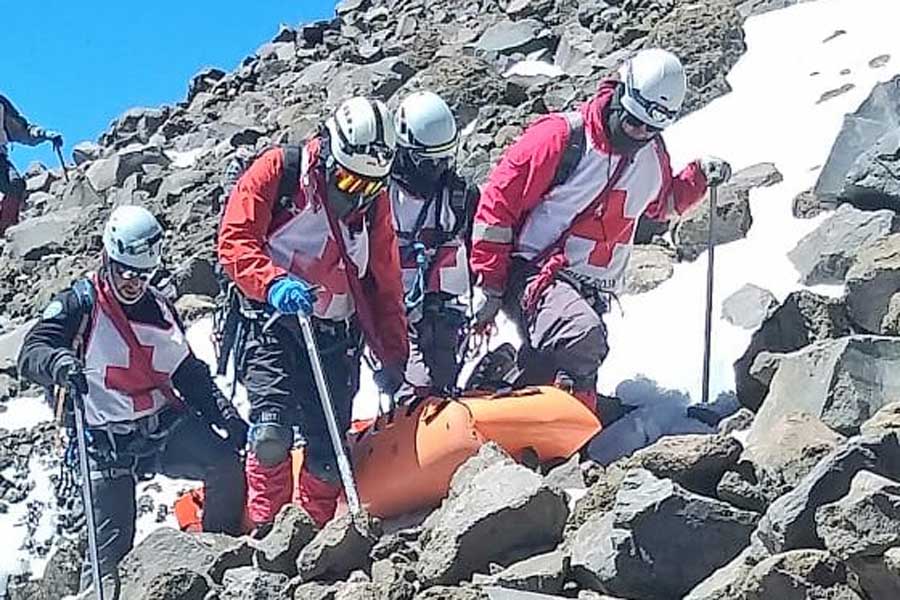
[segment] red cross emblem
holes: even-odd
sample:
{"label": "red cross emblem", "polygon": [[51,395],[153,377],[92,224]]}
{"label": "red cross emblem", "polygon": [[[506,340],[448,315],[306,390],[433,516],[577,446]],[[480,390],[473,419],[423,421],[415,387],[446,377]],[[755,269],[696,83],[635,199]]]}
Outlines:
{"label": "red cross emblem", "polygon": [[298,252],[294,252],[290,267],[290,272],[299,275],[311,283],[320,286],[317,292],[317,305],[323,309],[327,308],[335,295],[345,295],[349,293],[349,285],[346,272],[342,262],[341,253],[336,241],[328,235],[321,257],[315,257],[311,258]]}
{"label": "red cross emblem", "polygon": [[572,230],[572,235],[597,241],[587,259],[590,265],[603,267],[608,266],[611,261],[613,252],[617,245],[630,243],[635,225],[636,219],[625,215],[625,204],[627,193],[622,190],[614,189],[609,192],[603,204],[602,212],[599,219],[595,215],[591,218],[582,220]]}
{"label": "red cross emblem", "polygon": [[108,366],[106,370],[105,383],[106,388],[124,393],[132,398],[135,413],[148,410],[153,407],[152,390],[159,388],[156,382],[168,380],[168,373],[153,370],[150,374],[137,366],[142,362],[134,353],[139,352],[145,356],[147,363],[152,366],[154,347],[139,344],[137,349],[129,347],[128,367]]}

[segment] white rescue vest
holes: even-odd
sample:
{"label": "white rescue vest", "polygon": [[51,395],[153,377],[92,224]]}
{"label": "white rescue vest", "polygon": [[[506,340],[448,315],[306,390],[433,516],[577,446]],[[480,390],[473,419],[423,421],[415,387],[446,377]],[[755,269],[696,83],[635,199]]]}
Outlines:
{"label": "white rescue vest", "polygon": [[[469,290],[468,258],[465,246],[459,238],[453,238],[440,246],[427,251],[430,264],[429,277],[426,288],[428,292],[443,292],[456,296],[467,294]],[[409,192],[396,183],[389,188],[395,229],[397,232],[401,250],[401,259],[408,254],[402,250],[411,242],[400,234],[411,234],[426,203],[424,199]],[[439,222],[442,231],[451,231],[457,226],[457,218],[450,205],[449,192],[444,189],[444,200],[441,204],[441,214],[437,216],[437,203],[433,203],[423,221],[419,233],[423,240],[427,240],[429,230],[435,231]],[[417,265],[404,262],[402,269],[404,291],[409,292],[414,284],[417,274]]]}
{"label": "white rescue vest", "polygon": [[[85,416],[88,427],[98,427],[115,424],[127,424],[158,413],[170,403],[169,397],[160,389],[145,386],[149,378],[138,371],[139,367],[131,353],[137,349],[130,349],[109,316],[96,301],[93,311],[91,328],[84,353],[85,373],[88,385],[88,393],[85,399]],[[165,320],[169,325],[165,328],[128,321],[140,347],[139,351],[148,353],[154,371],[164,376],[171,386],[171,378],[191,351],[183,332],[169,309],[164,303],[157,301]]]}
{"label": "white rescue vest", "polygon": [[[658,198],[666,181],[663,171],[664,165],[659,153],[665,151],[654,142],[643,147],[632,157],[602,203],[600,216],[592,215],[572,231],[565,242],[564,249],[569,269],[595,280],[602,288],[612,291],[621,290],[625,268],[630,257],[638,220],[652,202]],[[606,187],[623,156],[607,154],[594,147],[588,135],[584,154],[567,181],[549,190],[527,217],[517,237],[513,255],[529,260],[537,256],[546,248],[556,242],[573,221]]]}
{"label": "white rescue vest", "polygon": [[[321,319],[342,320],[350,318],[356,311],[340,249],[332,233],[324,203],[306,202],[303,208],[292,208],[291,218],[269,233],[267,252],[276,265],[320,287],[313,313]],[[367,272],[369,257],[369,235],[367,222],[363,218],[361,231],[352,232],[342,220],[337,220],[348,256],[357,268],[359,279],[363,279]],[[308,153],[304,147],[301,163],[302,179],[307,179],[308,167]],[[307,193],[303,187],[298,193]]]}

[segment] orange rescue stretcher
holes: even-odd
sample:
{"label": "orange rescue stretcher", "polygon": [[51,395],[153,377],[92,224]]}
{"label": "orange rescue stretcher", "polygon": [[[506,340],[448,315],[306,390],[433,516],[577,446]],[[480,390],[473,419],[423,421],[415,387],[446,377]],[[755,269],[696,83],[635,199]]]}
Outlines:
{"label": "orange rescue stretcher", "polygon": [[[536,456],[540,462],[569,458],[600,431],[601,425],[596,415],[570,394],[551,385],[517,390],[503,394],[476,392],[455,399],[429,398],[411,409],[399,408],[394,413],[366,422],[355,421],[351,428],[350,443],[352,462],[361,502],[370,513],[381,518],[387,518],[438,506],[448,493],[452,476],[458,467],[477,452],[484,443],[494,441],[520,462],[527,455]],[[202,487],[185,493],[176,500],[175,513],[181,528],[188,531],[199,531],[203,500]],[[302,452],[294,451],[294,481],[302,463]]]}

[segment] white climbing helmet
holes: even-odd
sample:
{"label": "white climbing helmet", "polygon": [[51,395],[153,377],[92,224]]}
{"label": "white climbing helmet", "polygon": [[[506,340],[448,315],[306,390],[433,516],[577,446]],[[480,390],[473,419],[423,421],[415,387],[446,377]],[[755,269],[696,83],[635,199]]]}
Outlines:
{"label": "white climbing helmet", "polygon": [[458,140],[458,131],[456,121],[449,106],[441,97],[431,91],[418,91],[407,96],[400,104],[395,114],[395,127],[398,137],[398,144],[402,147],[414,150],[426,157],[436,159],[452,157],[455,153]]}
{"label": "white climbing helmet", "polygon": [[686,78],[684,68],[681,62],[673,53],[660,49],[654,48],[640,51],[620,68],[620,75],[625,87],[621,102],[626,111],[647,125],[662,129],[672,124],[681,108],[686,92]]}
{"label": "white climbing helmet", "polygon": [[142,206],[126,205],[114,209],[106,224],[103,235],[103,245],[108,258],[115,262],[140,271],[148,271],[156,269],[160,266],[162,245],[164,234],[162,227],[153,215]]}
{"label": "white climbing helmet", "polygon": [[343,102],[326,122],[326,127],[330,134],[330,147],[333,158],[341,166],[358,175],[374,179],[380,179],[389,175],[396,147],[396,135],[388,109],[382,102],[364,97],[353,97]]}

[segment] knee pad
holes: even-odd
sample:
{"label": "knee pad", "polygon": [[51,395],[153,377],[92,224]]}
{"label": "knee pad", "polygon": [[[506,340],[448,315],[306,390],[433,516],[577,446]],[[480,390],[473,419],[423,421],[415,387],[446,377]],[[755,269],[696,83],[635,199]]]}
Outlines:
{"label": "knee pad", "polygon": [[248,434],[249,450],[254,453],[261,466],[269,467],[279,464],[288,458],[293,442],[293,432],[291,427],[277,422],[264,422],[251,425]]}

